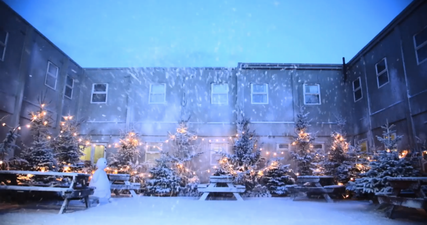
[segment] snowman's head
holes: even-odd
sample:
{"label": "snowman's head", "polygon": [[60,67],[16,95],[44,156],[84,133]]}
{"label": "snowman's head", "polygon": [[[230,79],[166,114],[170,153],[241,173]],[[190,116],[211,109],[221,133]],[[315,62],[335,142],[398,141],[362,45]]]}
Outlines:
{"label": "snowman's head", "polygon": [[105,158],[99,158],[96,164],[96,165],[98,169],[102,169],[102,170],[106,168],[107,166],[107,162]]}

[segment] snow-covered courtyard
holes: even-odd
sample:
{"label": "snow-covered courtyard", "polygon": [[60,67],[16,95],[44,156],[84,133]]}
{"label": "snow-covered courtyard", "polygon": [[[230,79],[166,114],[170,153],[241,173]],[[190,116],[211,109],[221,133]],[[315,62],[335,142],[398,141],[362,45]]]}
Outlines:
{"label": "snow-covered courtyard", "polygon": [[378,225],[407,224],[427,224],[427,217],[426,213],[410,210],[398,209],[396,219],[386,219],[384,212],[375,208],[376,206],[366,201],[341,201],[333,203],[328,203],[320,201],[293,201],[289,198],[250,198],[243,201],[221,200],[198,201],[197,198],[183,197],[140,197],[136,198],[114,198],[112,203],[104,204],[84,210],[80,201],[71,201],[69,209],[66,213],[61,215],[57,215],[61,202],[49,204],[42,202],[35,204],[27,204],[22,206],[0,203],[0,220],[2,225],[55,225],[59,224],[66,225],[71,224],[86,225],[131,225],[135,224],[156,225],[180,224],[185,225],[216,225],[241,224],[248,225],[255,224],[259,225],[268,224],[284,224],[288,225],[297,224],[308,224],[312,225],[319,224],[344,224],[348,225],[357,224],[367,225],[372,224]]}

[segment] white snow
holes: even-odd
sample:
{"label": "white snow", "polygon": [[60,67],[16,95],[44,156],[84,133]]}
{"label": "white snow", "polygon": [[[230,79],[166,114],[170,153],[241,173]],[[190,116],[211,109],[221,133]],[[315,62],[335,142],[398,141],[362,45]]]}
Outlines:
{"label": "white snow", "polygon": [[166,225],[170,224],[185,225],[215,225],[242,224],[247,225],[282,224],[291,225],[344,224],[348,225],[359,224],[367,225],[374,224],[388,225],[425,224],[419,220],[415,221],[399,218],[393,220],[385,217],[384,213],[374,209],[373,205],[365,201],[342,201],[331,203],[316,201],[293,201],[289,198],[249,198],[244,201],[224,200],[216,200],[200,201],[196,198],[182,197],[139,197],[135,198],[114,198],[112,203],[104,204],[84,210],[83,205],[80,201],[71,201],[72,204],[66,214],[57,215],[61,202],[48,206],[41,201],[38,206],[32,205],[27,205],[21,208],[15,205],[0,203],[0,225],[55,225],[60,224],[65,225],[69,224],[78,225],[131,225],[135,224],[142,225]]}

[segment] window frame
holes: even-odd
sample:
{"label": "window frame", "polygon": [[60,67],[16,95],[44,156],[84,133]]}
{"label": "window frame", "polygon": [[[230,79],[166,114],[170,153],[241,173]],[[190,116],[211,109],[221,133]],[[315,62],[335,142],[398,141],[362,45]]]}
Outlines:
{"label": "window frame", "polygon": [[[277,152],[282,151],[290,151],[291,144],[287,143],[277,143],[276,146],[276,150]],[[285,148],[281,148],[280,145],[287,145],[287,147]]]}
{"label": "window frame", "polygon": [[[309,83],[304,83],[303,86],[303,97],[304,105],[321,105],[321,97],[320,84],[316,83],[311,84]],[[306,100],[306,95],[318,95],[319,97],[319,103],[307,103]],[[317,86],[318,88],[318,92],[317,94],[307,93],[306,92],[306,86]]]}
{"label": "window frame", "polygon": [[[156,164],[156,163],[155,159],[153,162],[149,161],[147,161],[147,154],[159,154],[160,157],[159,158],[161,157],[161,152],[163,148],[163,143],[159,142],[147,142],[144,147],[144,164],[152,166]],[[158,151],[153,151],[149,150],[149,146],[154,146],[155,144],[155,146],[160,145],[160,149],[159,147]]]}
{"label": "window frame", "polygon": [[[106,104],[108,100],[108,85],[109,87],[108,83],[94,83],[92,84],[91,97],[91,104]],[[93,102],[93,95],[96,94],[104,94],[106,95],[105,100],[105,102]],[[95,91],[95,85],[97,85],[98,84],[102,84],[106,85],[106,90],[104,91]]]}
{"label": "window frame", "polygon": [[[354,102],[360,101],[363,97],[362,85],[361,81],[361,77],[360,76],[354,80],[353,81],[352,83],[353,91]],[[359,89],[361,94],[359,99],[356,99],[356,92],[359,91]],[[360,81],[359,82],[359,87],[357,88],[355,88],[355,84],[354,86],[356,80]]]}
{"label": "window frame", "polygon": [[[269,104],[269,97],[268,84],[266,83],[252,83],[251,86],[251,104]],[[262,95],[266,95],[266,102],[254,102],[254,94]],[[264,85],[266,89],[265,88],[265,92],[254,92],[253,86],[255,85]]]}
{"label": "window frame", "polygon": [[[384,86],[390,82],[388,70],[387,59],[385,56],[384,58],[383,58],[375,64],[375,68],[377,83],[377,87],[380,88]],[[387,77],[387,82],[383,83],[385,84],[380,85],[379,81],[379,77],[383,75],[385,72]],[[385,69],[379,72],[378,71],[378,64],[382,62],[384,60],[385,65]]]}
{"label": "window frame", "polygon": [[[68,98],[68,99],[72,99],[74,86],[74,80],[71,76],[67,75],[66,77],[64,91],[64,96]],[[71,89],[71,93],[70,96],[67,96],[66,93],[67,88]],[[67,80],[69,77],[72,81],[72,85],[70,85],[72,86],[68,85]]]}
{"label": "window frame", "polygon": [[[46,73],[45,78],[45,85],[50,88],[54,90],[56,90],[57,81],[59,72],[59,67],[55,65],[55,64],[50,61],[48,61]],[[53,78],[55,82],[54,83],[54,87],[52,87],[47,83],[48,77]],[[55,67],[56,67],[56,74],[51,74],[49,71],[51,65]]]}
{"label": "window frame", "polygon": [[219,162],[213,162],[211,161],[215,158],[212,156],[217,155],[221,155],[217,153],[214,150],[213,146],[218,145],[224,146],[223,147],[225,153],[229,153],[229,143],[219,142],[212,143],[214,142],[210,143],[209,144],[209,162],[211,166],[214,166],[219,165]]}
{"label": "window frame", "polygon": [[[165,104],[166,102],[166,83],[152,83],[154,84],[150,84],[149,95],[148,103],[151,104]],[[161,102],[152,102],[152,94],[160,94],[158,93],[152,93],[153,87],[152,89],[153,85],[162,85],[163,87],[163,96],[164,94],[163,101]]]}
{"label": "window frame", "polygon": [[0,53],[0,61],[4,61],[6,53],[7,45],[8,44],[9,32],[5,31],[7,30],[0,29],[0,31],[4,31],[6,35],[5,36],[4,43],[3,40],[0,40],[0,46],[4,47],[3,51],[1,52]]}
{"label": "window frame", "polygon": [[[228,83],[211,83],[211,104],[216,105],[228,105],[229,99],[229,87]],[[213,101],[214,94],[215,95],[226,95],[226,101],[225,103],[221,102],[218,103]],[[222,92],[214,93],[214,85],[226,85],[227,89],[226,92]]]}
{"label": "window frame", "polygon": [[419,61],[418,52],[419,49],[423,48],[427,48],[427,39],[422,42],[421,44],[417,45],[416,40],[416,36],[425,30],[427,30],[427,27],[424,27],[422,30],[413,35],[414,48],[415,52],[416,59],[417,63],[417,65],[419,65],[425,62],[427,62],[427,58],[426,58],[421,61]]}

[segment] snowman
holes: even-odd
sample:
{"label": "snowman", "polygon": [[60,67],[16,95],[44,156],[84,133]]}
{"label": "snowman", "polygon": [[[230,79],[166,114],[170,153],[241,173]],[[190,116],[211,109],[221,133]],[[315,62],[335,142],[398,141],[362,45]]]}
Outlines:
{"label": "snowman", "polygon": [[107,162],[105,158],[99,158],[96,164],[97,168],[97,169],[93,175],[89,185],[91,187],[95,187],[94,193],[91,197],[98,200],[98,204],[100,202],[109,202],[111,197],[111,187],[107,174],[104,169],[107,167]]}

